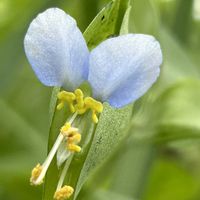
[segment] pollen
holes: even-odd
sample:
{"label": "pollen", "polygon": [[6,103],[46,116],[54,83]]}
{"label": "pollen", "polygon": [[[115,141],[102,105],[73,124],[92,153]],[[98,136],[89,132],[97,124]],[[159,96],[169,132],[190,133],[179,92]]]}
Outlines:
{"label": "pollen", "polygon": [[67,148],[69,151],[79,153],[81,151],[81,147],[77,145],[73,144],[67,144]]}
{"label": "pollen", "polygon": [[69,106],[71,112],[74,113],[75,111],[74,104],[74,100],[75,102],[76,97],[74,93],[65,91],[60,91],[62,92],[59,92],[57,96],[59,101],[59,105],[58,103],[57,108],[59,110],[61,110],[64,106],[65,101]]}
{"label": "pollen", "polygon": [[61,133],[64,134],[68,131],[69,131],[69,130],[71,127],[71,123],[67,122],[68,123],[64,123],[66,124],[62,126],[60,130]]}
{"label": "pollen", "polygon": [[85,106],[87,109],[91,109],[92,111],[92,119],[94,123],[98,123],[98,120],[97,113],[101,113],[103,110],[103,104],[100,102],[90,97],[86,97],[84,100],[85,104]]}
{"label": "pollen", "polygon": [[[43,167],[39,164],[37,164],[35,168],[34,167],[31,174],[30,183],[34,185],[36,181],[40,175],[42,171]],[[41,181],[41,182],[37,184],[41,184],[43,182]]]}
{"label": "pollen", "polygon": [[59,190],[55,192],[54,197],[55,200],[64,200],[69,199],[72,195],[74,191],[74,189],[70,186],[66,186],[68,185],[64,186]]}
{"label": "pollen", "polygon": [[80,89],[76,89],[74,93],[75,93],[76,99],[77,104],[76,105],[77,110],[80,109],[82,109],[84,106],[84,97],[83,93]]}
{"label": "pollen", "polygon": [[63,108],[65,102],[68,103],[71,112],[73,113],[75,112],[80,115],[81,115],[87,112],[85,111],[91,110],[92,112],[92,119],[94,123],[98,123],[98,119],[97,114],[101,113],[103,110],[103,104],[100,102],[91,97],[84,97],[84,95],[81,89],[77,89],[73,92],[75,93],[64,91],[62,91],[58,93],[59,104],[57,105],[57,109],[59,110]]}
{"label": "pollen", "polygon": [[81,147],[77,145],[81,140],[81,134],[76,131],[73,132],[72,132],[68,135],[67,142],[67,149],[72,152],[77,152],[77,153],[81,151]]}
{"label": "pollen", "polygon": [[72,134],[69,134],[68,137],[68,142],[72,143],[76,143],[76,144],[80,142],[81,140],[81,134],[77,132],[72,132]]}

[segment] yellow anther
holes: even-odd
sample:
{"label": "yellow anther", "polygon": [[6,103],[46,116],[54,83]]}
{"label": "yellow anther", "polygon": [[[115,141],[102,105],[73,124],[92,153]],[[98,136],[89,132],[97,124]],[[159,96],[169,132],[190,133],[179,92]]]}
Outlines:
{"label": "yellow anther", "polygon": [[91,97],[88,97],[84,98],[84,95],[81,89],[77,89],[73,92],[75,93],[70,92],[62,91],[59,93],[58,94],[58,98],[60,101],[57,107],[59,110],[63,108],[64,107],[64,103],[67,102],[69,106],[72,113],[76,112],[76,113],[80,115],[85,113],[86,111],[90,109],[92,112],[92,119],[94,123],[98,123],[98,119],[97,115],[103,111],[103,104],[100,102],[96,100]]}
{"label": "yellow anther", "polygon": [[92,113],[92,119],[94,123],[98,123],[98,118],[96,114],[96,111],[93,110]]}
{"label": "yellow anther", "polygon": [[76,112],[80,115],[84,114],[87,110],[87,109],[84,105],[84,107],[80,109],[79,107],[79,110],[76,106]]}
{"label": "yellow anther", "polygon": [[60,101],[60,102],[57,106],[57,110],[61,110],[64,106],[64,101]]}
{"label": "yellow anther", "polygon": [[74,113],[75,111],[75,109],[73,103],[69,103],[69,107],[71,112]]}
{"label": "yellow anther", "polygon": [[71,101],[75,100],[76,97],[74,93],[65,91],[61,91],[60,93],[59,91],[57,98],[58,96],[58,100],[59,99],[67,101]]}
{"label": "yellow anther", "polygon": [[57,96],[60,101],[60,102],[57,107],[58,110],[62,109],[64,105],[64,102],[68,103],[70,108],[70,110],[73,114],[75,112],[74,103],[74,102],[76,98],[75,94],[71,92],[64,91],[60,91],[62,92],[59,92]]}
{"label": "yellow anther", "polygon": [[83,93],[80,89],[76,89],[75,91],[76,101],[77,102],[76,107],[77,110],[82,109],[84,106],[84,97]]}
{"label": "yellow anther", "polygon": [[77,152],[77,153],[81,151],[81,147],[75,144],[70,144],[72,143],[68,144],[67,145],[67,149],[72,152]]}
{"label": "yellow anther", "polygon": [[65,186],[63,187],[59,190],[55,192],[54,197],[55,200],[65,200],[70,198],[74,191],[74,189],[70,186]]}
{"label": "yellow anther", "polygon": [[92,119],[94,123],[98,123],[98,120],[97,113],[101,113],[103,110],[103,104],[100,102],[90,97],[86,97],[84,100],[85,104],[85,106],[87,109],[91,109],[92,111]]}
{"label": "yellow anther", "polygon": [[103,104],[100,102],[96,100],[91,97],[86,97],[84,100],[86,107],[92,109],[90,110],[95,110],[96,112],[101,113],[103,110]]}
{"label": "yellow anther", "polygon": [[81,151],[81,147],[77,145],[81,140],[81,134],[76,131],[73,131],[75,132],[71,132],[68,136],[67,141],[67,149],[72,152],[79,152]]}
{"label": "yellow anther", "polygon": [[68,131],[69,131],[69,130],[71,127],[71,123],[67,122],[68,123],[64,123],[66,124],[62,126],[60,130],[61,133],[64,134]]}
{"label": "yellow anther", "polygon": [[76,144],[80,142],[81,140],[81,134],[80,133],[76,133],[70,136],[69,134],[68,139],[68,143],[75,143]]}
{"label": "yellow anther", "polygon": [[[40,164],[37,164],[35,168],[34,167],[31,173],[30,183],[34,185],[36,180],[37,180],[41,173],[43,168]],[[37,184],[41,184],[43,182],[41,181],[41,182]]]}

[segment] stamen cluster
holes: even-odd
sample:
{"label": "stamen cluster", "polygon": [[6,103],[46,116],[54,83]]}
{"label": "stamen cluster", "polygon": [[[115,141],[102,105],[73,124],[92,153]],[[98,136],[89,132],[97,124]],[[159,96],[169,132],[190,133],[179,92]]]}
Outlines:
{"label": "stamen cluster", "polygon": [[[63,167],[54,197],[55,200],[65,200],[69,198],[73,194],[74,190],[71,186],[63,185],[66,174],[71,161],[72,155],[81,151],[81,147],[78,145],[81,140],[81,135],[78,128],[72,126],[73,123],[77,115],[81,115],[85,113],[89,110],[93,111],[92,112],[92,118],[93,122],[98,123],[98,119],[97,114],[103,111],[103,104],[90,97],[84,97],[83,93],[80,89],[76,89],[74,93],[72,92],[62,91],[58,93],[58,98],[59,102],[57,106],[58,110],[62,109],[67,102],[70,110],[73,114],[70,120],[68,121],[61,127],[60,132],[53,146],[46,159],[42,165],[38,164],[36,166],[32,171],[30,181],[32,185],[39,185],[43,183],[43,180],[53,158],[57,152],[61,149],[61,156],[59,159],[59,153],[57,153],[57,161],[61,161],[61,165],[65,160],[65,166]],[[66,145],[66,148],[62,149],[62,144]],[[57,162],[59,168],[60,167],[59,162]],[[64,160],[63,156],[64,154]]]}
{"label": "stamen cluster", "polygon": [[59,110],[63,108],[65,103],[67,103],[69,106],[71,112],[73,113],[77,112],[77,114],[81,115],[85,113],[86,111],[91,110],[92,112],[92,119],[94,123],[98,123],[98,120],[97,113],[101,113],[103,111],[103,107],[102,103],[98,101],[91,97],[84,97],[84,95],[81,89],[76,89],[73,94],[73,92],[62,91],[58,93],[59,105],[58,103],[57,109]]}
{"label": "stamen cluster", "polygon": [[64,185],[66,186],[63,186],[60,190],[55,192],[54,197],[54,199],[59,200],[64,200],[70,198],[71,194],[72,195],[74,191],[74,189],[70,186]]}
{"label": "stamen cluster", "polygon": [[71,129],[71,125],[68,121],[61,129],[60,131],[64,136],[65,138],[66,136],[67,145],[66,147],[69,151],[74,152],[79,152],[81,151],[81,147],[77,145],[81,140],[81,135],[77,130],[71,131],[69,132],[70,127]]}

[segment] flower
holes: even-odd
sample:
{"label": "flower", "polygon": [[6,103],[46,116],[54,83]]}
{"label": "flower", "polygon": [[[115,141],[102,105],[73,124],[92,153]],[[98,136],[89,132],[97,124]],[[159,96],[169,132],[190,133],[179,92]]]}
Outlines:
{"label": "flower", "polygon": [[[35,185],[41,184],[51,162],[57,152],[57,164],[59,168],[65,161],[65,163],[59,179],[57,188],[54,197],[57,200],[62,200],[70,198],[74,191],[72,187],[67,185],[63,185],[66,174],[73,155],[81,151],[79,144],[81,140],[81,135],[78,128],[72,126],[77,115],[84,114],[89,108],[92,112],[92,120],[96,123],[98,122],[97,113],[103,112],[103,106],[101,102],[107,102],[112,106],[116,108],[122,107],[136,100],[144,94],[152,85],[156,81],[160,71],[159,67],[162,62],[162,53],[159,43],[152,36],[141,34],[128,34],[108,39],[95,48],[90,53],[82,34],[78,28],[74,19],[58,8],[51,8],[40,14],[33,20],[29,27],[24,40],[25,51],[28,59],[37,77],[44,85],[51,86],[60,86],[68,91],[61,91],[58,95],[59,104],[56,106],[60,110],[66,102],[73,114],[70,120],[61,127],[60,132],[56,140],[45,161],[42,165],[39,164],[32,170],[31,183]],[[91,86],[94,98],[85,96],[79,88],[83,81],[88,81]]]}
{"label": "flower", "polygon": [[50,8],[35,18],[30,25],[24,40],[25,51],[28,59],[36,75],[42,83],[48,86],[61,86],[65,89],[71,91],[79,87],[81,83],[85,80],[89,81],[93,91],[93,97],[103,102],[107,102],[112,106],[118,108],[122,107],[136,100],[144,94],[152,85],[156,81],[160,71],[159,67],[162,62],[162,52],[158,41],[152,36],[141,34],[128,34],[108,39],[102,43],[90,52],[89,51],[83,36],[78,28],[74,19],[58,8]]}

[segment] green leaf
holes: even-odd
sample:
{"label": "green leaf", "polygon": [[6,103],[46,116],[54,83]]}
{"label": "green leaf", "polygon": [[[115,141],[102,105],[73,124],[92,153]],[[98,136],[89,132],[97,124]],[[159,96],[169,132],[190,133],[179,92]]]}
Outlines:
{"label": "green leaf", "polygon": [[155,112],[155,120],[158,134],[156,138],[159,142],[165,141],[165,142],[173,140],[200,137],[200,94],[196,91],[200,91],[200,82],[197,78],[197,80],[188,79],[190,80],[185,80],[178,83],[167,89],[158,99],[155,103],[157,106]]}
{"label": "green leaf", "polygon": [[133,7],[133,11],[131,15],[131,19],[133,19],[133,23],[131,27],[131,31],[134,32],[140,33],[144,33],[156,35],[158,31],[159,20],[159,16],[155,7],[155,2],[150,0],[132,0],[131,3],[132,9]]}
{"label": "green leaf", "polygon": [[165,82],[167,85],[172,84],[184,78],[199,78],[200,76],[199,75],[198,66],[197,66],[193,63],[191,58],[187,53],[180,45],[175,38],[173,38],[171,34],[165,29],[160,30],[160,37],[159,39],[161,43],[161,47],[163,52],[164,58],[163,56],[164,61],[164,65],[162,66],[161,81],[160,85],[162,85],[162,82]]}
{"label": "green leaf", "polygon": [[[122,195],[114,192],[103,190],[96,190],[98,191],[94,191],[96,192],[92,194],[94,195],[89,196],[89,199],[87,196],[87,200],[109,200],[113,199],[118,200],[137,200],[132,198],[132,197]],[[81,198],[79,199],[81,200]],[[84,200],[83,198],[82,200]]]}
{"label": "green leaf", "polygon": [[95,47],[101,42],[106,39],[115,35],[119,35],[121,27],[127,8],[129,4],[129,0],[114,0],[103,9],[95,18],[88,27],[84,33],[84,36],[87,42],[88,47],[91,49]]}
{"label": "green leaf", "polygon": [[129,33],[129,29],[130,19],[131,8],[132,8],[130,5],[130,1],[127,7],[127,9],[124,16],[122,24],[120,30],[120,35],[127,34]]}
{"label": "green leaf", "polygon": [[[137,199],[141,199],[141,195],[145,186],[145,183],[147,179],[150,166],[151,168],[152,159],[154,156],[154,150],[151,143],[145,143],[142,141],[138,142],[138,141],[134,136],[135,132],[139,132],[135,128],[131,128],[129,137],[128,137],[122,142],[120,146],[110,159],[98,170],[96,172],[87,182],[85,187],[83,188],[83,192],[81,193],[80,198],[85,195],[86,197],[90,196],[90,193],[94,194],[97,189],[103,189],[111,191],[123,196],[128,196],[133,197]],[[150,132],[147,128],[145,132]],[[137,134],[143,134],[141,132]]]}
{"label": "green leaf", "polygon": [[175,34],[178,40],[179,40],[184,43],[188,42],[189,37],[191,34],[191,30],[193,19],[193,4],[194,4],[193,0],[185,0],[184,4],[180,1],[178,1],[177,9],[174,21],[174,24],[172,30]]}
{"label": "green leaf", "polygon": [[181,200],[198,199],[199,197],[199,177],[197,174],[193,174],[193,169],[191,165],[187,167],[184,165],[182,160],[178,162],[178,161],[174,159],[168,160],[170,159],[163,158],[163,154],[162,157],[161,157],[155,161],[152,171],[149,178],[150,179],[147,185],[147,189],[144,193],[144,200],[177,200]]}
{"label": "green leaf", "polygon": [[[2,133],[0,136],[0,155],[6,156],[6,158],[9,154],[11,157],[11,153],[16,153],[17,151],[24,150],[26,154],[34,153],[36,155],[41,157],[40,154],[41,156],[42,145],[44,140],[42,136],[24,119],[17,113],[6,103],[4,101],[0,100],[0,108],[2,116],[4,116],[0,121],[0,125]],[[10,148],[5,151],[5,150],[8,145],[9,143]],[[27,140],[31,141],[31,144],[26,142],[28,141]]]}
{"label": "green leaf", "polygon": [[[77,184],[76,188],[75,197],[77,196],[82,186],[89,176],[96,168],[100,167],[103,162],[110,156],[112,152],[114,152],[120,143],[124,138],[127,134],[128,124],[129,124],[132,112],[132,105],[128,106],[125,108],[119,110],[111,108],[111,107],[105,104],[104,105],[104,110],[102,114],[101,115],[98,125],[95,132],[86,158],[83,164],[82,168],[80,172],[79,179],[77,180]],[[79,162],[75,160],[77,158],[75,158],[68,175],[69,176],[73,176],[74,173],[75,175],[75,171],[80,163],[77,163]]]}
{"label": "green leaf", "polygon": [[[120,110],[116,110],[111,108],[105,103],[103,112],[101,115],[98,125],[94,125],[91,121],[91,113],[89,112],[79,117],[75,121],[75,125],[81,130],[82,138],[81,147],[82,145],[82,152],[74,155],[73,159],[69,168],[65,183],[72,186],[76,189],[73,198],[75,200],[79,192],[86,179],[97,166],[106,159],[124,137],[126,133],[125,129],[129,121],[132,111],[132,105]],[[121,25],[122,22],[128,24],[124,18],[128,4],[128,0],[116,0],[111,2],[108,6],[101,11],[85,31],[84,36],[90,49],[95,47],[102,41],[109,37],[120,33]],[[60,128],[71,114],[66,108],[59,112],[55,110],[59,88],[55,88],[53,93],[51,107],[50,111],[51,115],[50,120],[51,124],[50,129],[48,151],[51,148],[59,132]],[[56,163],[56,159],[54,159],[47,173],[44,187],[43,200],[49,200],[53,198],[60,172],[57,168]],[[82,89],[86,93],[91,94],[90,90],[85,84]],[[126,19],[128,19],[127,15]]]}

